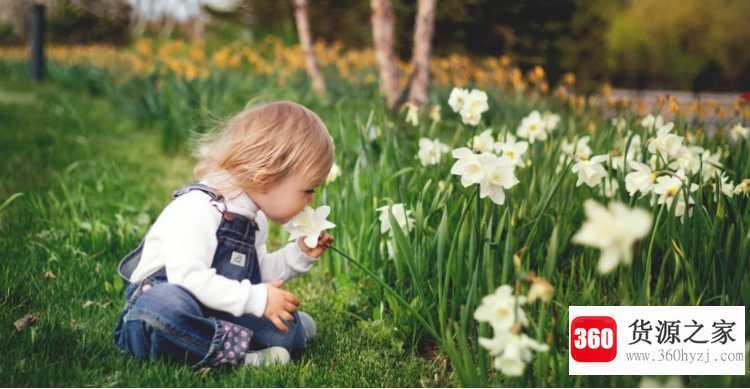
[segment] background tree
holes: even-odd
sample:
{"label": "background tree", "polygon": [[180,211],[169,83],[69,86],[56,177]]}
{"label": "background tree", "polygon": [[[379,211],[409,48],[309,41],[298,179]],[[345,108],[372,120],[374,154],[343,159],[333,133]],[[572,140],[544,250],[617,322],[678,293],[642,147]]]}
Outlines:
{"label": "background tree", "polygon": [[[575,72],[579,92],[591,92],[607,79],[619,87],[668,88],[685,88],[719,90],[750,90],[750,51],[745,49],[750,26],[750,0],[522,0],[510,1],[484,0],[442,0],[435,2],[433,42],[430,46],[430,55],[509,56],[525,71],[538,64],[544,67],[548,80],[554,84],[565,72]],[[159,1],[187,3],[181,0],[44,0],[47,5],[48,41],[52,43],[80,43],[103,42],[126,45],[134,35],[129,18],[135,1]],[[260,0],[201,0],[212,21],[204,26],[207,39],[221,42],[243,38],[249,43],[270,34],[279,37],[287,44],[296,44],[299,39],[294,19],[288,16],[294,12],[292,1]],[[372,21],[374,0],[315,0],[315,7],[307,7],[308,20],[326,20],[309,25],[310,35],[329,43],[338,42],[344,47],[362,48],[377,46]],[[392,59],[413,60],[416,44],[412,31],[417,31],[419,0],[389,0],[388,4],[392,14]],[[24,23],[28,0],[0,0],[0,44],[24,45]],[[211,8],[226,2],[235,2],[239,5],[231,12],[216,13]],[[175,28],[170,37],[191,37],[190,27]],[[163,30],[161,22],[152,22],[146,34]]]}
{"label": "background tree", "polygon": [[432,35],[433,37],[435,14],[435,0],[419,0],[418,5],[414,33],[414,45],[411,64],[412,63],[414,71],[414,75],[409,90],[408,101],[420,107],[427,103],[428,97],[431,51]]}
{"label": "background tree", "polygon": [[372,12],[372,19],[371,17],[374,49],[380,77],[380,88],[386,99],[386,103],[389,109],[393,110],[397,105],[399,97],[399,91],[398,70],[393,49],[394,41],[394,14],[393,9],[389,0],[371,0]]}
{"label": "background tree", "polygon": [[[642,77],[642,84],[658,87],[697,88],[704,89],[712,84],[721,83],[737,87],[744,84],[747,89],[748,78],[747,73],[750,69],[750,52],[747,48],[750,37],[750,2],[743,0],[727,0],[719,2],[708,0],[641,0],[629,4],[625,10],[614,18],[606,38],[608,50],[608,68],[616,75],[621,83],[630,83]],[[705,77],[712,74],[720,79],[711,81]]]}
{"label": "background tree", "polygon": [[294,8],[294,15],[300,42],[304,54],[306,66],[306,71],[312,82],[313,88],[320,97],[325,97],[327,93],[324,80],[319,70],[313,46],[308,17],[306,0],[292,0]]}

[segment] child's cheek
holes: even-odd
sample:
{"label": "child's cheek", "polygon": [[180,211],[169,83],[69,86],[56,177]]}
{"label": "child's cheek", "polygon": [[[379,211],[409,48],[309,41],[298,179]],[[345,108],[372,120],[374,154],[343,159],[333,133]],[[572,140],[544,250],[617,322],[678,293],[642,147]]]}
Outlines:
{"label": "child's cheek", "polygon": [[304,207],[304,203],[300,208],[300,204],[297,199],[279,196],[279,198],[274,203],[269,211],[268,216],[276,222],[280,223],[284,223],[290,220],[300,212]]}

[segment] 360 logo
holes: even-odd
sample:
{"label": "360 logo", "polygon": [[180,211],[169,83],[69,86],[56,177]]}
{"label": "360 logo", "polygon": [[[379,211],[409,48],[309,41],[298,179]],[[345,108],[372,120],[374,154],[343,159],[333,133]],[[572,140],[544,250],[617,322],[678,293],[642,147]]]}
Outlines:
{"label": "360 logo", "polygon": [[608,362],[613,360],[617,354],[617,325],[615,320],[609,316],[580,316],[573,319],[570,326],[570,345],[571,355],[574,360],[580,362]]}

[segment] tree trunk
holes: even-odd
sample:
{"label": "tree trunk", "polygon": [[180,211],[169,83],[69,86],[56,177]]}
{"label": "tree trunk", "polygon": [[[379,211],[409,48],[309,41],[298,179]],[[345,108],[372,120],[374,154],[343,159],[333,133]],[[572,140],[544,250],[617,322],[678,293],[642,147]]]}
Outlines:
{"label": "tree trunk", "polygon": [[205,40],[206,25],[208,24],[208,20],[210,16],[202,9],[201,12],[193,18],[189,23],[190,31],[190,35],[193,41],[201,41]]}
{"label": "tree trunk", "polygon": [[390,0],[371,0],[372,15],[371,19],[373,31],[373,38],[376,60],[378,65],[380,77],[380,86],[381,92],[385,95],[388,108],[392,110],[396,107],[399,97],[398,71],[393,47],[394,43],[394,14]]}
{"label": "tree trunk", "polygon": [[307,0],[292,0],[293,2],[295,20],[301,45],[305,56],[306,70],[312,82],[313,88],[319,96],[324,97],[327,95],[325,83],[319,70],[316,57],[314,52],[311,34],[308,20],[307,5]]}
{"label": "tree trunk", "polygon": [[23,0],[7,0],[5,1],[0,1],[0,23],[10,26],[13,32],[18,38],[25,39],[29,36],[25,24],[30,7],[29,3]]}
{"label": "tree trunk", "polygon": [[435,8],[436,0],[419,0],[417,10],[415,23],[414,42],[412,57],[413,68],[415,73],[410,86],[408,101],[421,108],[427,103],[428,99],[429,78],[430,74],[431,42],[434,30]]}

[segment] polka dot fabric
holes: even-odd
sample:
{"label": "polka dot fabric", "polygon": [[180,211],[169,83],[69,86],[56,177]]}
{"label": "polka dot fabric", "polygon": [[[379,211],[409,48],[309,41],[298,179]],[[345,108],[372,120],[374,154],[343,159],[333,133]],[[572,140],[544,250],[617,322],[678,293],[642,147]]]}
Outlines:
{"label": "polka dot fabric", "polygon": [[235,365],[244,363],[245,354],[247,353],[252,333],[251,331],[244,327],[224,320],[218,320],[223,329],[224,334],[222,347],[217,350],[214,356],[209,364],[214,366],[226,364]]}

